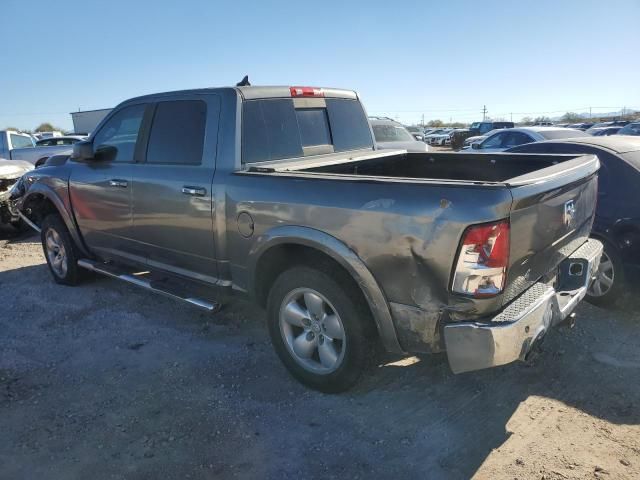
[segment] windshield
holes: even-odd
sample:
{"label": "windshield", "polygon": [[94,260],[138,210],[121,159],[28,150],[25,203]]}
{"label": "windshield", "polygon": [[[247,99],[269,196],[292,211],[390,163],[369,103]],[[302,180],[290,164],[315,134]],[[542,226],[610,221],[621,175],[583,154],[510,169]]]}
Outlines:
{"label": "windshield", "polygon": [[590,135],[584,131],[572,129],[556,129],[558,130],[539,131],[538,133],[545,138],[550,140],[555,139],[566,138],[585,137],[589,137]]}
{"label": "windshield", "polygon": [[373,125],[373,129],[376,142],[398,142],[413,141],[414,139],[404,127],[398,125],[384,124],[377,125]]}

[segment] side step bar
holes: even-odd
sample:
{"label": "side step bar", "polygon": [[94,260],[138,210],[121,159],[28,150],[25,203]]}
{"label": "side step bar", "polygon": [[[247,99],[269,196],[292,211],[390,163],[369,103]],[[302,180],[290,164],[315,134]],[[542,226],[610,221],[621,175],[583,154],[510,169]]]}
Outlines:
{"label": "side step bar", "polygon": [[220,310],[221,304],[217,302],[213,302],[202,299],[176,293],[166,288],[159,288],[156,282],[128,273],[119,272],[114,268],[107,264],[100,263],[89,259],[80,259],[77,263],[79,267],[104,275],[136,285],[154,293],[158,293],[173,299],[182,301],[205,310],[213,313]]}

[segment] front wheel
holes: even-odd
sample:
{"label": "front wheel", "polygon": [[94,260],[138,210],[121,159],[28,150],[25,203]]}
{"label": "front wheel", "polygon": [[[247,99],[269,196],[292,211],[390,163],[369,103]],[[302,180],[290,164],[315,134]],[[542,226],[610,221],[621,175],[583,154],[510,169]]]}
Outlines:
{"label": "front wheel", "polygon": [[331,393],[344,391],[355,384],[367,366],[372,352],[370,320],[368,310],[358,302],[359,294],[339,279],[340,275],[331,276],[324,272],[302,266],[289,269],[280,275],[270,291],[267,308],[269,333],[276,352],[290,373],[302,383],[316,390]]}
{"label": "front wheel", "polygon": [[589,287],[587,293],[586,300],[595,305],[604,307],[613,304],[619,297],[624,290],[624,285],[625,281],[622,261],[615,247],[608,242],[604,242],[604,248],[596,276]]}
{"label": "front wheel", "polygon": [[60,216],[55,213],[46,217],[42,223],[41,232],[41,239],[46,260],[55,282],[60,284],[69,285],[77,285],[79,278],[79,268],[77,264],[78,256],[77,249],[66,226]]}

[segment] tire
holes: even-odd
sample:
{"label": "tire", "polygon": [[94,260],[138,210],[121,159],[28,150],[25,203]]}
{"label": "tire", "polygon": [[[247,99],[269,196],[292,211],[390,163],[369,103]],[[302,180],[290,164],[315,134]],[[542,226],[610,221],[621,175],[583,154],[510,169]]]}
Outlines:
{"label": "tire", "polygon": [[72,286],[76,285],[80,279],[80,269],[77,264],[79,253],[77,248],[66,226],[61,218],[58,214],[51,214],[46,217],[42,223],[41,230],[41,240],[45,257],[51,273],[56,283]]}
{"label": "tire", "polygon": [[304,266],[297,266],[285,271],[278,277],[270,290],[267,305],[267,318],[270,337],[277,354],[292,376],[308,387],[327,393],[335,393],[345,391],[354,385],[368,366],[374,349],[374,331],[368,308],[359,301],[361,294],[342,278],[342,272],[331,274]]}
{"label": "tire", "polygon": [[586,300],[597,306],[604,307],[612,305],[621,295],[624,291],[625,285],[624,267],[620,255],[615,247],[607,241],[603,241],[604,249],[599,269],[596,278],[590,286],[587,292]]}

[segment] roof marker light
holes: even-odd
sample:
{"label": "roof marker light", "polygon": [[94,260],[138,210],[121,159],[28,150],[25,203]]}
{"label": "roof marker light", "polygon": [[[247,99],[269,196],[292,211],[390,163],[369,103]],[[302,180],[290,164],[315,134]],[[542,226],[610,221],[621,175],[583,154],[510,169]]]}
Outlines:
{"label": "roof marker light", "polygon": [[324,97],[324,93],[321,88],[313,87],[301,87],[295,86],[290,88],[291,97]]}

